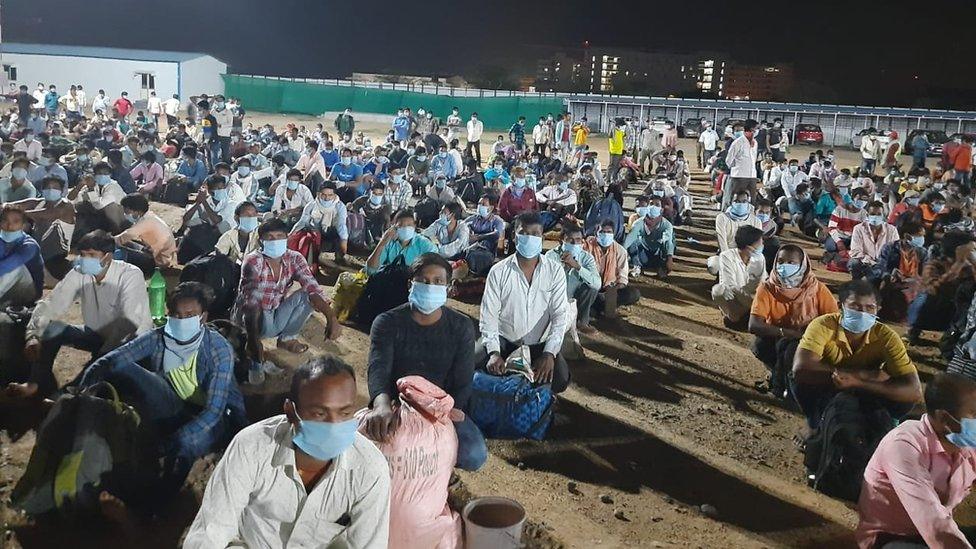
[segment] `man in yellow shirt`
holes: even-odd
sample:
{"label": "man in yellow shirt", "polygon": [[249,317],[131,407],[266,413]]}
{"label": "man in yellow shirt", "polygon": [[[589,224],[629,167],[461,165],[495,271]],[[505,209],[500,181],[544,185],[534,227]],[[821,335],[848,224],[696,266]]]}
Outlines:
{"label": "man in yellow shirt", "polygon": [[611,129],[609,141],[609,150],[610,162],[608,168],[608,182],[615,182],[617,173],[624,150],[625,128],[626,124],[623,118],[616,118],[614,127]]}
{"label": "man in yellow shirt", "polygon": [[580,119],[578,123],[573,126],[573,158],[577,160],[581,159],[583,154],[587,147],[587,141],[589,132],[589,128],[587,123],[587,119],[585,116]]}
{"label": "man in yellow shirt", "polygon": [[897,333],[886,325],[877,323],[878,302],[877,291],[868,281],[860,280],[845,284],[839,291],[842,312],[820,316],[809,324],[798,346],[793,368],[792,391],[812,430],[818,428],[824,408],[838,391],[850,391],[864,397],[875,397],[896,419],[905,416],[916,403],[922,401],[922,390],[917,371]]}

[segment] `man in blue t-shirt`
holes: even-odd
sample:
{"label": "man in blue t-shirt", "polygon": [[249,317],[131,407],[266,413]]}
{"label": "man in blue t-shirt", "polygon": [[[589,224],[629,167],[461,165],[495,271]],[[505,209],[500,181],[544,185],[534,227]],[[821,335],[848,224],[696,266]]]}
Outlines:
{"label": "man in blue t-shirt", "polygon": [[11,306],[32,306],[42,294],[44,277],[44,266],[38,243],[23,231],[27,220],[24,210],[17,206],[7,204],[0,212],[0,308]]}
{"label": "man in blue t-shirt", "polygon": [[332,166],[330,178],[337,182],[337,187],[350,187],[356,189],[356,197],[361,196],[366,193],[363,187],[363,167],[353,161],[353,155],[351,149],[345,148],[341,151],[340,161]]}

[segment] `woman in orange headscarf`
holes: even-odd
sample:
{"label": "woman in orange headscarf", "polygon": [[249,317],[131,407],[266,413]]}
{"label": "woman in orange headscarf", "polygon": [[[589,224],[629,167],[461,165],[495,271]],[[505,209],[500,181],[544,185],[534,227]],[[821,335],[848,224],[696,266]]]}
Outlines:
{"label": "woman in orange headscarf", "polygon": [[758,288],[753,302],[748,330],[756,336],[752,352],[770,369],[769,390],[778,397],[783,397],[787,386],[786,377],[791,368],[797,345],[807,325],[818,316],[839,311],[837,301],[826,286],[818,280],[812,271],[807,253],[796,245],[788,244],[780,248],[770,275]]}

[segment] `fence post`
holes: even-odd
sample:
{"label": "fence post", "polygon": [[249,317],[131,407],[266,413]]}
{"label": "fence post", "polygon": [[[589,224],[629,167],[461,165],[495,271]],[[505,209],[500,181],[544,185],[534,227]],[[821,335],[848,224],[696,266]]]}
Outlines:
{"label": "fence post", "polygon": [[607,123],[608,103],[604,101],[603,106],[603,111],[601,116],[600,125],[599,127],[601,132],[607,131],[603,128],[607,127]]}
{"label": "fence post", "polygon": [[833,129],[833,133],[831,141],[831,145],[832,147],[836,147],[837,126],[838,118],[838,113],[834,113]]}
{"label": "fence post", "polygon": [[[793,124],[794,142],[796,138],[796,129],[798,125],[799,121],[799,113],[798,111],[794,111],[794,120]],[[790,143],[791,146],[795,143]]]}
{"label": "fence post", "polygon": [[958,120],[957,133],[962,133],[962,120],[960,117]]}
{"label": "fence post", "polygon": [[675,128],[679,127],[681,123],[680,122],[681,118],[680,111],[680,106],[676,106],[676,117],[674,122],[675,124]]}
{"label": "fence post", "polygon": [[[713,110],[715,111],[712,123],[713,127],[718,132],[717,124],[719,112],[719,110],[717,107]],[[719,137],[724,137],[724,133],[719,135],[721,136]],[[723,133],[724,132],[724,128],[722,128]]]}
{"label": "fence post", "polygon": [[642,122],[643,124],[644,118],[644,106],[642,103],[640,106],[638,124],[638,128]]}

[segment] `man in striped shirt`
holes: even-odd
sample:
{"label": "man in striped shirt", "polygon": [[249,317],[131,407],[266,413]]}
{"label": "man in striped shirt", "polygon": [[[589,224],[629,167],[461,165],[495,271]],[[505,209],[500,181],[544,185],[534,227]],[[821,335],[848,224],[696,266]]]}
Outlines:
{"label": "man in striped shirt", "polygon": [[832,213],[828,225],[828,237],[824,243],[824,247],[827,252],[838,253],[847,251],[850,246],[854,228],[866,220],[867,215],[864,209],[867,203],[867,193],[865,189],[859,188],[851,191],[849,200],[845,199],[843,204],[836,207]]}

